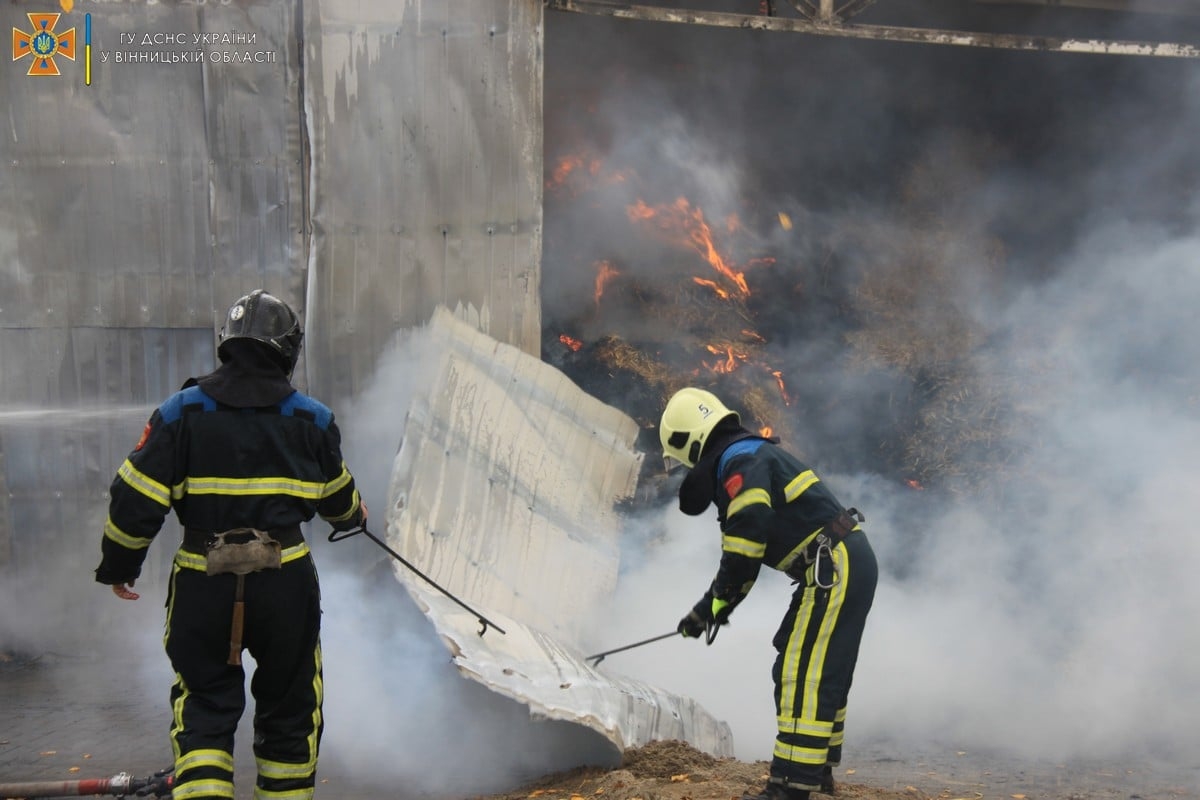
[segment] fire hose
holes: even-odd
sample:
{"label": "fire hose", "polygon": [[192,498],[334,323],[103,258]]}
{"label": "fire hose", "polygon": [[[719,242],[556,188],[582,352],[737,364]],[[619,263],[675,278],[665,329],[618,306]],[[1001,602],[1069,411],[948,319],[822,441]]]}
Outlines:
{"label": "fire hose", "polygon": [[174,783],[173,770],[165,770],[145,778],[137,778],[123,772],[111,777],[68,781],[50,781],[11,783],[0,783],[0,798],[24,799],[108,795],[120,798],[129,797],[171,797]]}

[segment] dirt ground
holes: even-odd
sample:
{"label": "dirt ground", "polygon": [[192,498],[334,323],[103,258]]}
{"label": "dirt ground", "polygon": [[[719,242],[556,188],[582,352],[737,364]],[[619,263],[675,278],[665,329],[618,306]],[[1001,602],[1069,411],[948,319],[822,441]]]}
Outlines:
{"label": "dirt ground", "polygon": [[[739,800],[747,790],[759,791],[767,779],[768,763],[713,758],[680,741],[654,742],[642,748],[626,750],[620,769],[581,768],[545,777],[517,790],[470,800],[731,800]],[[988,800],[992,798],[1016,800],[1133,800],[1198,798],[1195,788],[1179,785],[1143,791],[1112,780],[1104,772],[1074,777],[1066,781],[1056,777],[1042,778],[1040,788],[1018,790],[1001,777],[999,785],[949,786],[933,795],[899,780],[896,788],[879,788],[857,783],[854,769],[836,770],[836,800]],[[828,800],[828,795],[813,793],[813,800]]]}
{"label": "dirt ground", "polygon": [[[748,790],[758,791],[763,787],[768,771],[767,761],[747,762],[731,759],[719,759],[697,751],[682,741],[654,742],[641,748],[626,750],[621,768],[615,769],[582,768],[544,778],[518,791],[473,800],[524,800],[529,797],[544,800],[585,800],[595,798],[606,800],[728,800],[740,798]],[[914,795],[892,792],[879,792],[848,784],[838,787],[838,796],[847,799],[889,800],[902,797],[913,800]]]}

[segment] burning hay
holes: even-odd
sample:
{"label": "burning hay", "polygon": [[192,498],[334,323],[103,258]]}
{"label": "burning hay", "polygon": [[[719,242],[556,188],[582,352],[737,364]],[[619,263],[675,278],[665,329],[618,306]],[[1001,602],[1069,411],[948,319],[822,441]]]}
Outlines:
{"label": "burning hay", "polygon": [[[982,155],[968,142],[912,167],[899,192],[902,202],[894,218],[829,232],[816,246],[820,263],[795,253],[784,262],[757,252],[740,260],[731,255],[739,249],[754,250],[771,237],[746,234],[735,214],[715,224],[686,197],[655,205],[639,198],[625,205],[624,258],[609,254],[593,262],[595,294],[592,306],[569,321],[550,357],[587,391],[629,413],[644,430],[638,445],[648,452],[658,452],[656,425],[667,398],[680,387],[693,385],[712,390],[741,412],[746,427],[779,436],[800,454],[814,446],[839,469],[857,469],[852,458],[872,457],[872,466],[920,488],[974,489],[995,485],[999,470],[1012,461],[1011,434],[1017,425],[1016,386],[985,357],[989,335],[971,301],[988,295],[1002,276],[1004,257],[997,241],[958,222],[952,196],[959,196],[977,173],[969,167]],[[792,219],[782,212],[769,218],[791,233]],[[604,170],[595,164],[588,174],[602,177]]]}

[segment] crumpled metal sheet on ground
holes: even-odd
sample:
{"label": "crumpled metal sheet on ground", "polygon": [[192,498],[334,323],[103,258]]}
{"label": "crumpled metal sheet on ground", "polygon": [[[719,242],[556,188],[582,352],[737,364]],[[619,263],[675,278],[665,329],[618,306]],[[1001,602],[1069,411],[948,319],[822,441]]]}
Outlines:
{"label": "crumpled metal sheet on ground", "polygon": [[397,562],[395,572],[446,643],[460,673],[528,706],[533,715],[577,722],[602,734],[619,750],[657,740],[678,739],[716,756],[733,755],[732,731],[691,699],[594,669],[578,646],[581,623],[614,592],[618,570],[620,521],[613,506],[635,490],[641,457],[633,448],[638,426],[630,417],[588,395],[553,367],[476,330],[440,308],[427,326],[432,348],[437,348],[437,375],[413,401],[390,481],[387,538],[390,547],[505,633],[490,628],[481,636],[479,619]]}

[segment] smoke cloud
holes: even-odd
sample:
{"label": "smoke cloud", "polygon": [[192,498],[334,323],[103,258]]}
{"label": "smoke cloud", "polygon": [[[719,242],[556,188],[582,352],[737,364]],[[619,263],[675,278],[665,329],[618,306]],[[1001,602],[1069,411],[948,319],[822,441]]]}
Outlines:
{"label": "smoke cloud", "polygon": [[[782,290],[762,313],[772,321],[770,351],[796,392],[789,445],[802,452],[844,503],[862,509],[883,570],[849,705],[847,762],[859,742],[885,742],[898,753],[936,743],[1060,759],[1151,753],[1184,765],[1200,747],[1200,542],[1189,532],[1200,509],[1200,387],[1194,366],[1200,359],[1200,237],[1196,232],[1200,78],[1194,64],[1162,60],[969,50],[639,23],[546,12],[546,174],[559,156],[582,155],[589,179],[547,187],[542,297],[546,322],[574,321],[591,337],[615,330],[630,339],[662,337],[662,321],[628,309],[594,317],[595,263],[603,259],[651,286],[669,288],[699,272],[695,258],[629,225],[628,205],[688,199],[714,226],[740,216],[739,264],[769,254],[776,265],[746,274]],[[323,582],[327,695],[322,771],[405,781],[405,793],[449,795],[486,791],[592,758],[596,742],[573,727],[534,722],[524,709],[456,675],[442,643],[389,574],[392,565],[363,538],[330,546],[315,528],[312,537]],[[948,267],[936,284],[916,283],[914,298],[966,322],[977,376],[995,381],[1011,426],[982,449],[1011,453],[1000,474],[967,487],[913,488],[883,466],[878,441],[911,383],[886,369],[857,369],[837,309],[869,277],[901,272],[906,232],[932,217],[944,221],[939,249]],[[740,758],[769,758],[774,734],[770,641],[792,590],[785,578],[767,572],[712,646],[674,639],[612,656],[603,666],[694,698],[732,726]],[[589,644],[599,651],[669,631],[706,588],[720,555],[716,520],[686,518],[668,502],[631,517],[618,592],[596,615]],[[40,573],[36,582],[0,586],[6,641],[36,653],[100,630],[114,632],[156,709],[170,679],[161,647],[162,605],[151,596],[130,608],[81,578],[98,562],[98,544]],[[377,382],[354,403],[334,400],[347,460],[382,531],[390,470],[413,394],[429,374],[419,332],[400,339],[379,365]],[[37,619],[78,620],[81,630],[47,629]],[[35,619],[11,613],[23,606],[43,609]],[[127,426],[135,441],[142,415]]]}
{"label": "smoke cloud", "polygon": [[[845,504],[861,508],[883,571],[850,699],[847,757],[859,741],[886,742],[900,754],[938,745],[1052,759],[1152,756],[1188,765],[1200,743],[1200,590],[1192,577],[1200,565],[1200,545],[1188,532],[1199,510],[1200,381],[1196,377],[1200,259],[1194,180],[1198,156],[1192,130],[1200,110],[1195,66],[1164,61],[984,51],[551,17],[547,30],[547,160],[582,149],[603,165],[593,176],[628,170],[629,180],[547,198],[546,316],[576,321],[598,259],[610,259],[655,286],[679,279],[654,250],[644,248],[616,207],[638,195],[688,196],[714,220],[736,210],[760,232],[750,251],[778,256],[774,269],[807,281],[822,275],[839,300],[865,306],[864,287],[905,289],[932,341],[946,320],[960,320],[974,388],[995,390],[999,437],[972,445],[988,468],[969,483],[948,480],[924,489],[907,483],[879,447],[887,407],[915,383],[886,368],[862,370],[852,357],[855,329],[790,294],[771,312],[774,354],[794,383],[821,387],[795,402],[791,441]],[[676,639],[612,657],[605,666],[696,698],[732,725],[740,758],[769,758],[774,734],[770,641],[791,593],[786,578],[767,570],[712,647]],[[706,588],[720,557],[716,519],[686,519],[669,503],[633,522],[617,597],[596,621],[597,646],[606,648],[671,630]],[[904,273],[905,259],[920,240],[947,266],[935,282]],[[884,318],[876,341],[922,341]],[[619,332],[632,338],[662,322],[644,319]],[[796,224],[787,233],[769,222],[780,211]],[[569,52],[576,67],[553,68]]]}

